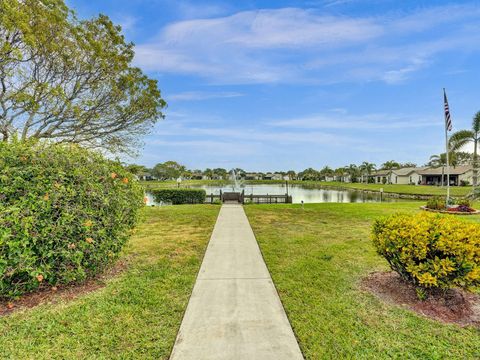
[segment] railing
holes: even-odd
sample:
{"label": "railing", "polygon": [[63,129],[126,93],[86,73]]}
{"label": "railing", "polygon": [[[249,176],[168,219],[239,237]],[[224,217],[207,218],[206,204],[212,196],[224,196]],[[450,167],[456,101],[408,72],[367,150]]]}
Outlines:
{"label": "railing", "polygon": [[253,195],[255,194],[246,195],[243,190],[241,193],[225,192],[220,191],[220,194],[214,194],[212,193],[206,196],[205,203],[211,204],[217,202],[236,202],[244,204],[244,203],[265,204],[282,204],[292,203],[292,196],[287,194],[281,195]]}
{"label": "railing", "polygon": [[245,195],[244,202],[247,201],[257,204],[270,204],[283,203],[287,204],[288,203],[292,203],[292,196],[286,194],[284,195],[255,195],[251,194],[249,195]]}
{"label": "railing", "polygon": [[221,195],[216,195],[212,193],[212,194],[206,196],[205,203],[212,204],[216,202],[221,202]]}

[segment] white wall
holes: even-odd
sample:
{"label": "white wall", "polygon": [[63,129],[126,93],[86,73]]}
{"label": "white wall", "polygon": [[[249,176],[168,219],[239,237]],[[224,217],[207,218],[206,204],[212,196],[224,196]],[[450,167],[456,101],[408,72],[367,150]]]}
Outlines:
{"label": "white wall", "polygon": [[462,180],[468,181],[470,185],[473,183],[473,170],[470,170],[465,173],[460,175],[459,176],[459,185]]}

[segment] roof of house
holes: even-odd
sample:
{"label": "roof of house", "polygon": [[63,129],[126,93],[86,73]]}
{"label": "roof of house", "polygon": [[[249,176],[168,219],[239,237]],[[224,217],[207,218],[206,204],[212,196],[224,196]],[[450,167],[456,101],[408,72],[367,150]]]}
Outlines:
{"label": "roof of house", "polygon": [[[446,174],[446,168],[440,167],[436,167],[438,168],[428,168],[424,170],[419,172],[419,174],[424,175],[439,175]],[[462,166],[450,167],[450,175],[460,175],[472,170],[472,166],[468,165],[464,165]]]}
{"label": "roof of house", "polygon": [[396,169],[392,170],[393,173],[399,176],[407,176],[414,172],[415,172],[419,173],[428,169],[430,168],[428,167],[406,167],[408,168],[404,168]]}
{"label": "roof of house", "polygon": [[386,176],[390,174],[391,170],[379,170],[375,172],[371,175],[374,176]]}

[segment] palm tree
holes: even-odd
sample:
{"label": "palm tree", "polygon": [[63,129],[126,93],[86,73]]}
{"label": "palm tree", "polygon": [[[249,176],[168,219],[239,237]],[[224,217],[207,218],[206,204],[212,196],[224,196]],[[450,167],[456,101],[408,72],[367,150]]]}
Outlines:
{"label": "palm tree", "polygon": [[376,169],[376,165],[373,163],[371,163],[364,161],[359,167],[362,173],[362,176],[366,175],[366,183],[368,183],[368,178],[371,173]]}
{"label": "palm tree", "polygon": [[382,164],[381,167],[384,170],[391,170],[400,168],[400,164],[397,162],[393,160],[391,160]]}
{"label": "palm tree", "polygon": [[477,185],[478,173],[478,147],[480,140],[480,111],[475,114],[472,123],[472,130],[461,130],[453,134],[450,138],[449,145],[450,143],[450,148],[454,151],[458,150],[472,141],[474,145],[473,164],[473,191]]}
{"label": "palm tree", "polygon": [[[447,163],[446,157],[446,153],[442,153],[438,155],[432,155],[428,164],[433,167],[442,167],[442,178],[441,185],[443,188],[444,183],[445,167]],[[449,160],[450,165],[452,164],[452,160],[450,157]]]}
{"label": "palm tree", "polygon": [[332,176],[334,174],[334,170],[329,167],[330,166],[326,166],[320,170],[320,174],[324,179],[328,176]]}
{"label": "palm tree", "polygon": [[358,166],[354,164],[350,164],[349,166],[345,167],[345,171],[350,177],[350,182],[352,182],[352,183],[357,181],[357,178],[360,172]]}

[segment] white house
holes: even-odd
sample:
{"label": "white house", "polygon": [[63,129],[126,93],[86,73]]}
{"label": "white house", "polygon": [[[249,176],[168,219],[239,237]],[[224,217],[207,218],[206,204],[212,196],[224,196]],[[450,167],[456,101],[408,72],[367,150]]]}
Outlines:
{"label": "white house", "polygon": [[385,184],[390,183],[391,179],[390,177],[391,173],[391,170],[379,170],[375,172],[370,176],[374,179],[374,183],[379,184]]}
{"label": "white house", "polygon": [[[462,185],[462,182],[466,184],[472,184],[473,180],[473,170],[472,166],[468,165],[461,165],[463,166],[450,167],[450,185],[457,186]],[[435,168],[428,168],[418,173],[421,175],[421,183],[425,185],[437,185],[446,184],[447,181],[446,168],[442,167]],[[441,180],[443,175],[443,181]]]}
{"label": "white house", "polygon": [[138,174],[138,179],[144,181],[148,181],[157,180],[159,179],[155,176],[147,172],[143,172],[143,173]]}
{"label": "white house", "polygon": [[262,179],[262,175],[258,173],[245,173],[245,180],[260,180]]}
{"label": "white house", "polygon": [[265,180],[283,180],[283,178],[282,174],[276,173],[268,173],[262,178]]}
{"label": "white house", "polygon": [[396,169],[392,170],[390,176],[390,180],[389,178],[391,184],[421,184],[422,176],[420,173],[429,167],[411,167],[407,168]]}
{"label": "white house", "polygon": [[422,177],[421,172],[429,167],[410,167],[408,168],[404,168],[388,170],[380,170],[375,172],[370,176],[374,179],[374,183],[381,184],[420,184],[422,181]]}

